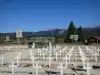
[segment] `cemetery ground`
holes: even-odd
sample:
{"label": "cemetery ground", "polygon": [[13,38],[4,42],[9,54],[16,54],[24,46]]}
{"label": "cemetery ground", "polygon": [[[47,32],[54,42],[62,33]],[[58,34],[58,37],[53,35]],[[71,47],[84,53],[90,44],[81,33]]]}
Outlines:
{"label": "cemetery ground", "polygon": [[50,43],[49,42],[49,46],[45,48],[46,47],[40,48],[35,48],[35,46],[31,47],[33,48],[28,48],[28,46],[26,45],[20,45],[4,46],[0,46],[0,75],[100,75],[100,46],[92,45],[88,46],[84,45],[53,45]]}

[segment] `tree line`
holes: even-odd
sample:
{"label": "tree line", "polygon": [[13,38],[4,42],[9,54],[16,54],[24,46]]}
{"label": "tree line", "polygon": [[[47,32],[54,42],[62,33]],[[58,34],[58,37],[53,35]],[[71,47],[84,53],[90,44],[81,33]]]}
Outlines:
{"label": "tree line", "polygon": [[74,23],[72,22],[74,21],[71,21],[67,30],[65,34],[64,42],[67,43],[67,42],[71,42],[73,40],[70,39],[70,35],[78,35],[78,40],[76,41],[80,42],[84,42],[83,30],[82,29],[81,25],[77,28],[76,28]]}
{"label": "tree line", "polygon": [[[65,43],[73,41],[70,39],[70,35],[78,35],[78,42],[84,42],[83,30],[82,29],[81,25],[77,28],[76,28],[74,23],[72,22],[74,21],[71,21],[67,30],[66,29],[66,33],[63,34],[65,35],[60,35],[54,34],[54,36],[56,43],[60,40],[61,43],[61,40],[64,44]],[[38,36],[36,35],[28,35],[30,36],[25,36],[21,39],[24,40],[29,40],[29,38]],[[17,39],[15,35],[11,35],[13,36],[10,36],[10,39],[14,41],[14,40],[18,40]],[[3,36],[0,36],[0,40],[5,40],[5,35],[1,35]],[[52,35],[40,35],[40,37],[45,37],[43,36],[47,37],[50,36],[48,37],[52,37]]]}

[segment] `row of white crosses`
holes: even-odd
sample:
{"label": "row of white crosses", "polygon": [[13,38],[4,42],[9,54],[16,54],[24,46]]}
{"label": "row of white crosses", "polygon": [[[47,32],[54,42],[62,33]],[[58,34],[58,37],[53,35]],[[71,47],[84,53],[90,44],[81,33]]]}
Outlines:
{"label": "row of white crosses", "polygon": [[83,63],[84,68],[86,66],[86,62],[84,62],[88,59],[85,57],[85,55],[82,50],[80,46],[79,47],[79,51],[81,58],[81,59]]}
{"label": "row of white crosses", "polygon": [[[13,61],[12,60],[12,65],[10,65],[8,66],[12,68],[12,73],[14,73],[14,68],[17,68],[16,64],[15,66]],[[38,75],[38,68],[40,68],[38,65],[38,63],[36,63],[36,66],[34,66],[36,69],[36,74]],[[17,66],[19,62],[18,60],[19,58],[17,54]]]}
{"label": "row of white crosses", "polygon": [[38,69],[42,67],[38,65],[38,62],[36,62],[36,66],[34,65],[35,61],[34,60],[36,59],[33,54],[32,50],[30,50],[30,57],[31,55],[30,59],[32,60],[33,68],[36,68],[36,75],[38,75]]}
{"label": "row of white crosses", "polygon": [[79,51],[82,58],[83,65],[83,69],[86,69],[87,71],[87,75],[90,75],[90,69],[92,69],[92,65],[91,67],[89,63],[86,64],[85,61],[87,58],[85,58],[85,55],[84,55],[81,48],[80,47],[79,45]]}
{"label": "row of white crosses", "polygon": [[46,54],[45,49],[44,47],[42,51],[39,49],[37,49],[39,56],[42,56],[43,58],[43,60],[45,60],[45,56]]}
{"label": "row of white crosses", "polygon": [[92,51],[95,51],[91,53],[93,54],[91,55],[95,56],[95,62],[97,62],[97,57],[99,54],[99,47],[98,50],[95,46]]}
{"label": "row of white crosses", "polygon": [[[71,56],[74,49],[74,46],[72,46],[72,47],[68,53],[67,52],[67,56],[69,57],[69,60]],[[70,63],[70,60],[69,61]]]}
{"label": "row of white crosses", "polygon": [[14,68],[18,68],[19,66],[19,59],[21,59],[21,54],[23,54],[19,51],[16,57],[15,58],[17,62],[17,65],[14,65],[14,62],[12,60],[12,65],[10,65],[8,66],[12,68],[12,73],[14,73]]}
{"label": "row of white crosses", "polygon": [[[3,53],[4,50],[10,52],[8,51],[16,50],[17,52],[18,48],[17,46],[2,46],[4,47],[0,47],[0,51],[1,49]],[[20,48],[23,48],[24,50],[24,48],[21,44]]]}
{"label": "row of white crosses", "polygon": [[68,62],[70,62],[70,58],[72,54],[74,47],[74,45],[69,52],[65,57],[65,58],[62,59],[65,60],[66,60],[66,66],[64,67],[62,62],[61,61],[60,66],[56,67],[59,68],[60,68],[60,75],[63,75],[63,70],[64,68],[68,68]]}
{"label": "row of white crosses", "polygon": [[99,48],[97,49],[96,47],[92,46],[92,49],[91,49],[87,47],[86,46],[86,51],[87,49],[88,53],[92,54],[90,55],[95,57],[95,62],[97,62],[97,57],[99,54]]}
{"label": "row of white crosses", "polygon": [[[17,66],[13,64],[15,63],[12,61],[12,65],[9,65],[9,67],[12,67],[12,73],[14,73],[14,67],[17,67],[19,63],[19,59],[21,58],[21,54],[20,51],[17,55],[16,60],[17,58]],[[1,58],[0,56],[2,66],[3,66],[5,57],[2,55],[1,54]]]}
{"label": "row of white crosses", "polygon": [[[44,60],[46,55],[52,56],[51,55],[52,53],[56,55],[56,62],[57,60],[58,53],[56,53],[57,51],[55,50],[59,50],[54,47],[52,49],[52,45],[49,41],[49,49],[45,48],[42,49],[44,50],[40,50],[39,47],[37,50],[40,57],[42,55],[43,56],[43,60]],[[60,50],[60,55],[59,53],[60,57],[62,53],[61,49]],[[60,48],[59,46],[56,48]],[[64,50],[63,49],[63,51],[64,51]],[[48,53],[49,53],[49,54],[48,55]]]}

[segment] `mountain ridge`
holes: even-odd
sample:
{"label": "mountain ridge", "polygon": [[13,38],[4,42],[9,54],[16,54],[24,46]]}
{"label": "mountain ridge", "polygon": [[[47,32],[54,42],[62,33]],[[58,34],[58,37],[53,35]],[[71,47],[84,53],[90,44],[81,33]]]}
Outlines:
{"label": "mountain ridge", "polygon": [[[54,29],[48,29],[35,32],[25,32],[24,30],[23,35],[24,36],[38,35],[36,36],[40,35],[64,35],[62,34],[66,33],[67,29],[63,29],[59,28],[60,29],[56,28],[52,28]],[[100,24],[99,26],[95,26],[85,27],[83,29],[83,34],[88,36],[88,33],[92,35],[91,36],[95,35],[100,36]],[[13,33],[0,33],[0,35],[14,36],[16,36],[16,32],[11,32]],[[93,33],[95,34],[92,34]]]}

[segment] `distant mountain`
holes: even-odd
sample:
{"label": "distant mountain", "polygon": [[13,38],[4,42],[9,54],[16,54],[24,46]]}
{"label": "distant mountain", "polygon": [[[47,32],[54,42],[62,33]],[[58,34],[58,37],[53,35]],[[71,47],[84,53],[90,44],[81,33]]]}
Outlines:
{"label": "distant mountain", "polygon": [[100,36],[100,25],[95,25],[97,26],[89,26],[85,28],[83,28],[83,35],[84,33],[86,40],[88,37],[95,36]]}
{"label": "distant mountain", "polygon": [[64,33],[65,33],[66,30],[60,29],[51,29],[49,30],[39,31],[34,34],[39,35],[55,35],[53,34],[62,35]]}
{"label": "distant mountain", "polygon": [[[49,29],[51,30],[46,30],[35,32],[24,32],[22,33],[24,37],[25,36],[38,35],[56,35],[54,34],[59,35],[60,35],[64,34],[66,30],[62,29]],[[16,35],[15,31],[14,33],[0,33],[0,35],[15,36],[16,36]]]}
{"label": "distant mountain", "polygon": [[[52,36],[57,35],[64,35],[67,29],[50,29],[48,28],[41,31],[35,32],[23,32],[23,36],[40,36],[43,35],[41,36],[48,35]],[[100,25],[98,25],[92,26],[94,25],[83,28],[83,33],[85,36],[85,38],[92,36],[100,36]],[[5,35],[12,36],[16,36],[16,33],[0,33],[0,35]]]}
{"label": "distant mountain", "polygon": [[100,25],[89,25],[91,26],[87,26],[86,28],[100,28]]}
{"label": "distant mountain", "polygon": [[89,26],[82,29],[86,32],[100,32],[100,25],[93,25],[91,26]]}

